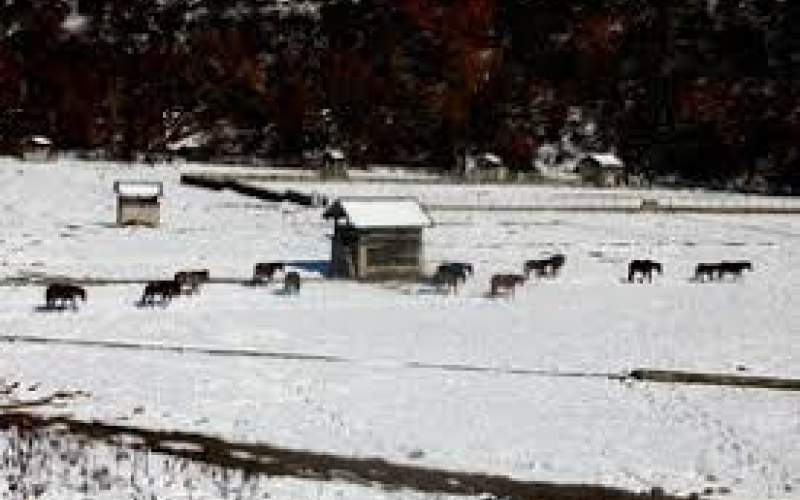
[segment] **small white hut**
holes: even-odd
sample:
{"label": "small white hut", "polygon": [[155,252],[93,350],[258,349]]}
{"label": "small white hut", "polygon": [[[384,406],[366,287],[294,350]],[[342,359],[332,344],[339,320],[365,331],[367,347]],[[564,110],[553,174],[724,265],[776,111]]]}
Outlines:
{"label": "small white hut", "polygon": [[577,170],[584,181],[600,187],[606,187],[617,186],[623,184],[625,180],[625,170],[624,163],[615,155],[611,153],[595,153],[587,155],[578,162],[577,166]]}
{"label": "small white hut", "polygon": [[163,186],[161,182],[138,181],[116,181],[113,188],[117,194],[117,224],[122,226],[127,225],[140,225],[156,227],[160,224],[160,198],[163,193]]}
{"label": "small white hut", "polygon": [[475,155],[467,154],[464,160],[464,173],[466,178],[473,181],[500,182],[507,180],[509,176],[509,171],[507,167],[499,156],[490,152],[486,152],[479,155]]}
{"label": "small white hut", "polygon": [[333,148],[326,148],[322,157],[322,165],[321,176],[328,178],[342,178],[347,177],[347,162],[345,153],[341,149]]}
{"label": "small white hut", "polygon": [[22,142],[21,151],[23,160],[28,161],[39,161],[39,162],[52,160],[54,157],[54,146],[52,140],[47,137],[39,135],[26,137]]}

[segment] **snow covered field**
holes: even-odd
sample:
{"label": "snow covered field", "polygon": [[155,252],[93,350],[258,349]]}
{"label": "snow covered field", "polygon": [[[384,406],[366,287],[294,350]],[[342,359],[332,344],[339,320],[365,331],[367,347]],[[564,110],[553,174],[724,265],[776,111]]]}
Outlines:
{"label": "snow covered field", "polygon": [[[83,390],[91,396],[70,401],[66,409],[77,417],[154,428],[197,431],[241,442],[267,442],[291,448],[382,458],[399,463],[500,474],[524,480],[607,484],[641,491],[656,486],[680,493],[709,491],[724,499],[796,498],[800,491],[800,396],[795,392],[623,382],[612,377],[638,367],[765,375],[800,378],[800,313],[797,306],[800,224],[795,216],[434,212],[435,227],[426,232],[426,259],[431,267],[444,259],[475,262],[477,274],[457,296],[444,296],[422,285],[306,282],[299,296],[282,296],[276,288],[212,284],[196,297],[181,298],[165,309],[145,310],[134,307],[142,285],[95,286],[79,313],[41,313],[42,287],[0,287],[0,379],[39,387],[13,394],[15,403],[60,390]],[[5,194],[0,211],[0,278],[52,276],[111,278],[161,278],[183,267],[210,268],[212,276],[248,278],[256,261],[288,260],[312,270],[329,257],[331,223],[321,219],[321,211],[181,186],[177,169],[62,162],[43,166],[0,160],[0,176]],[[410,194],[436,204],[468,204],[480,198],[524,204],[533,194],[547,200],[602,196],[634,199],[639,193],[573,189],[324,184],[317,189],[327,194]],[[114,228],[114,179],[153,179],[166,183],[160,229]],[[528,284],[512,299],[485,298],[491,273],[521,271],[522,261],[559,251],[568,259],[558,280]],[[753,260],[754,271],[738,282],[698,284],[688,280],[697,261]],[[665,264],[652,286],[621,283],[630,258],[652,258]],[[739,197],[685,192],[681,196],[738,202]],[[57,414],[65,409],[41,406],[34,411]]]}

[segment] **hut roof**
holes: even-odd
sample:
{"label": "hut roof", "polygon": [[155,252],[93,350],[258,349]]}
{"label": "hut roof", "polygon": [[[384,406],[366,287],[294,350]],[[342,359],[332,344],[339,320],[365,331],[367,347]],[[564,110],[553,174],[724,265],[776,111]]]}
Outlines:
{"label": "hut roof", "polygon": [[116,181],[114,185],[114,190],[119,195],[128,198],[153,198],[161,196],[163,192],[163,187],[161,182],[135,181]]}
{"label": "hut roof", "polygon": [[592,153],[594,154],[589,154],[584,158],[593,160],[598,163],[600,167],[605,168],[620,169],[624,167],[623,162],[615,155],[611,153]]}
{"label": "hut roof", "polygon": [[27,140],[29,143],[38,146],[50,146],[54,143],[47,137],[38,135],[36,136],[30,136]]}
{"label": "hut roof", "polygon": [[345,160],[345,155],[343,151],[339,149],[333,148],[329,148],[325,150],[324,155],[328,157],[333,160]]}
{"label": "hut roof", "polygon": [[349,197],[337,199],[324,213],[322,217],[335,219],[344,218],[350,226],[361,229],[372,228],[417,228],[428,227],[432,225],[432,221],[420,204],[417,199],[410,197]]}

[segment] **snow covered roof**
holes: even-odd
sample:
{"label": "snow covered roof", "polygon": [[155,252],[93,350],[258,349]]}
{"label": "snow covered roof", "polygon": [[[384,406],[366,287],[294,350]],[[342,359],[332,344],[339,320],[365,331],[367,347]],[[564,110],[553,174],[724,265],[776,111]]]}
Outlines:
{"label": "snow covered roof", "polygon": [[594,154],[589,154],[585,157],[596,161],[601,167],[610,168],[623,168],[624,164],[617,156],[611,153],[592,153]]}
{"label": "snow covered roof", "polygon": [[163,186],[161,182],[135,181],[116,181],[114,185],[114,189],[116,193],[123,197],[132,198],[152,198],[161,196],[163,192]]}
{"label": "snow covered roof", "polygon": [[39,146],[50,146],[54,143],[48,138],[44,136],[31,136],[28,140],[30,143]]}
{"label": "snow covered roof", "polygon": [[428,227],[432,225],[431,219],[423,209],[416,198],[408,197],[352,197],[338,199],[323,214],[323,218],[344,218],[350,226],[357,228],[417,228]]}
{"label": "snow covered roof", "polygon": [[497,165],[502,165],[502,159],[497,155],[493,153],[484,153],[481,157],[484,161]]}
{"label": "snow covered roof", "polygon": [[345,158],[344,152],[342,150],[333,148],[329,148],[327,149],[326,149],[324,154],[333,160],[344,160]]}
{"label": "snow covered roof", "polygon": [[202,132],[197,132],[170,143],[166,145],[167,150],[172,151],[179,151],[185,149],[196,149],[205,146],[209,140],[209,135]]}

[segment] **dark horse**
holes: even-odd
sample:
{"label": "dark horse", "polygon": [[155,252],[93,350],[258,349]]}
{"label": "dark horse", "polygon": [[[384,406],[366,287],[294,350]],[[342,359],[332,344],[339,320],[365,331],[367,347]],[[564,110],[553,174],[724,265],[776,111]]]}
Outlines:
{"label": "dark horse", "polygon": [[174,281],[179,284],[181,291],[190,294],[192,294],[198,291],[202,283],[207,283],[210,278],[210,272],[206,269],[201,270],[186,270],[175,273]]}
{"label": "dark horse", "polygon": [[491,295],[496,297],[501,289],[509,290],[513,297],[516,286],[524,283],[526,279],[524,275],[514,274],[494,274],[491,279]]}
{"label": "dark horse", "polygon": [[278,262],[268,262],[266,263],[256,263],[254,267],[253,278],[253,282],[256,283],[266,281],[268,282],[272,280],[276,272],[284,269],[284,263]]}
{"label": "dark horse", "polygon": [[289,271],[286,275],[284,279],[284,291],[287,293],[299,293],[301,281],[299,273],[293,271]]}
{"label": "dark horse", "polygon": [[463,269],[456,268],[445,264],[438,267],[433,279],[433,283],[438,287],[446,286],[448,291],[452,290],[453,292],[457,292],[458,284],[466,280],[466,275]]}
{"label": "dark horse", "polygon": [[654,270],[659,274],[663,274],[662,264],[651,260],[634,260],[629,263],[628,270],[628,282],[633,282],[636,276],[640,274],[640,282],[643,282],[646,277],[648,282],[652,282],[652,275]]}
{"label": "dark horse", "polygon": [[752,271],[752,263],[749,261],[722,261],[719,265],[719,275],[721,279],[727,274],[733,275],[736,278],[741,277],[744,270]]}
{"label": "dark horse", "polygon": [[181,292],[181,284],[173,280],[161,280],[157,281],[151,281],[146,284],[141,300],[141,305],[155,305],[155,296],[160,295],[160,304],[165,305],[175,296],[179,296]]}
{"label": "dark horse", "polygon": [[694,280],[698,281],[713,280],[715,279],[715,273],[721,277],[721,271],[719,263],[698,263],[695,268]]}
{"label": "dark horse", "polygon": [[565,262],[565,256],[562,254],[555,254],[546,259],[529,260],[524,263],[524,271],[526,278],[530,276],[531,271],[535,271],[535,275],[541,277],[547,276],[551,277],[555,277],[563,266]]}
{"label": "dark horse", "polygon": [[77,309],[76,297],[79,297],[84,303],[86,300],[86,291],[81,287],[69,284],[59,283],[55,283],[48,286],[46,290],[46,305],[47,309],[55,309],[57,302],[60,302],[60,308],[65,308],[66,302],[70,302],[72,308]]}

